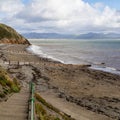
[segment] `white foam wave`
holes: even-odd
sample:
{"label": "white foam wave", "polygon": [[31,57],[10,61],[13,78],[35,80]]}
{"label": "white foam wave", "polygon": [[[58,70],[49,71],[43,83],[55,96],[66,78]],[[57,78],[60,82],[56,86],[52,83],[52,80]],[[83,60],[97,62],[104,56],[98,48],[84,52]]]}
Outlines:
{"label": "white foam wave", "polygon": [[119,71],[116,69],[112,67],[107,67],[95,66],[91,66],[90,68],[92,69],[99,70],[107,72],[116,74],[120,75],[120,71]]}
{"label": "white foam wave", "polygon": [[65,62],[61,60],[49,55],[45,53],[43,53],[42,48],[40,46],[34,45],[32,45],[28,47],[27,50],[34,54],[38,55],[40,57],[52,59],[52,60],[62,62],[60,63],[64,63]]}

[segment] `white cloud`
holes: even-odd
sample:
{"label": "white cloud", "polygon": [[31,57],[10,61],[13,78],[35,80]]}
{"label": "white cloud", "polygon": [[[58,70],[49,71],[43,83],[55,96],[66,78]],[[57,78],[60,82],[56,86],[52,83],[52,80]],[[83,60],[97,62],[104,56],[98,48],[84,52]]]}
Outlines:
{"label": "white cloud", "polygon": [[0,1],[0,20],[14,26],[18,29],[22,31],[23,30],[29,31],[46,32],[55,32],[73,33],[77,33],[95,31],[101,32],[114,31],[120,29],[120,14],[115,10],[103,5],[102,3],[97,3],[93,5],[86,3],[82,0],[33,0],[28,4],[24,4],[19,0],[9,0],[3,1],[4,0]]}
{"label": "white cloud", "polygon": [[[24,6],[21,2],[20,0],[8,0],[4,1],[6,0],[1,0],[0,3],[0,13],[5,13],[3,14],[12,16],[17,13],[21,10],[22,10]],[[6,15],[6,17],[7,17],[7,16]]]}
{"label": "white cloud", "polygon": [[21,0],[5,0],[7,1],[3,0],[0,0],[0,22],[3,23],[10,25],[14,27],[18,26],[19,24],[20,26],[21,20],[18,19],[13,16],[17,14],[23,9],[24,9],[24,4],[22,4]]}

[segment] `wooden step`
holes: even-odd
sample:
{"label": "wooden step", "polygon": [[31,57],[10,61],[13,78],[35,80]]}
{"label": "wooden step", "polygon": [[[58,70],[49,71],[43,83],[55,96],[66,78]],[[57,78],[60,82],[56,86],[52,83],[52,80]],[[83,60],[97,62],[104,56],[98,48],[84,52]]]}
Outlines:
{"label": "wooden step", "polygon": [[10,97],[9,97],[7,101],[3,102],[0,103],[0,120],[27,120],[28,112],[28,106],[29,96],[30,92],[29,94],[29,89],[23,89],[19,92],[21,93],[16,93],[14,94]]}

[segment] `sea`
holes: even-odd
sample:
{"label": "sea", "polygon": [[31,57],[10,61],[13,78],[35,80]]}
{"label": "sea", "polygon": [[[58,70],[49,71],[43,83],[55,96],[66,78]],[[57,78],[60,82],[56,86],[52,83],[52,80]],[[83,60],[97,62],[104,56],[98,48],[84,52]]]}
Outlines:
{"label": "sea", "polygon": [[89,68],[93,69],[102,70],[102,71],[111,72],[116,74],[120,74],[120,39],[93,39],[95,40],[87,39],[89,40],[85,39],[63,39],[29,39],[29,40],[32,45],[27,49],[31,52],[41,57],[43,57],[55,60],[61,62],[65,64],[89,64],[92,66]]}

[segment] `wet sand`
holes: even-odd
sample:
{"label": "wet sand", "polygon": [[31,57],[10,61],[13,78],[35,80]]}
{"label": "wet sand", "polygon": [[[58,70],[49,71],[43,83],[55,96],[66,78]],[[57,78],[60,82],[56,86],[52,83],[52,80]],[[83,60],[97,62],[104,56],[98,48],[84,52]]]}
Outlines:
{"label": "wet sand", "polygon": [[[28,84],[30,80],[34,80],[36,84],[36,91],[42,95],[45,99],[56,107],[65,112],[77,120],[119,120],[120,118],[120,76],[118,75],[100,71],[90,69],[88,66],[84,65],[67,65],[57,62],[43,58],[40,58],[33,54],[26,51],[27,46],[23,45],[2,45],[4,46],[0,46],[0,61],[2,66],[6,67],[7,70],[21,81],[23,85]],[[28,62],[28,65],[13,65],[14,64],[16,60],[16,64],[21,62],[26,63],[24,62]],[[2,60],[10,61],[11,65],[5,65]]]}

